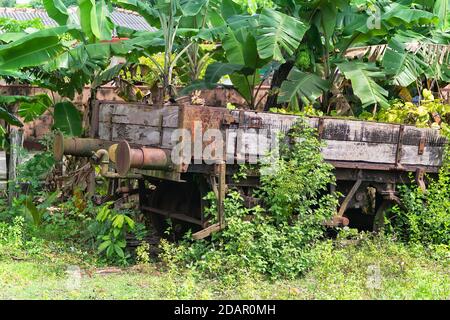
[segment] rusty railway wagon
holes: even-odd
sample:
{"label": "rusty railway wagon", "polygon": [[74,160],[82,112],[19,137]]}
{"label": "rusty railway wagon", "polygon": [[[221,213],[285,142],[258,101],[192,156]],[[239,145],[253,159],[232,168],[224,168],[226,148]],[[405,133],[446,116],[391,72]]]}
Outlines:
{"label": "rusty railway wagon", "polygon": [[[141,210],[148,216],[158,231],[162,231],[168,217],[174,222],[175,230],[181,233],[188,228],[195,229],[194,238],[203,238],[225,227],[226,221],[223,211],[223,200],[228,187],[238,188],[247,203],[253,203],[252,192],[258,185],[258,174],[248,175],[245,180],[237,182],[231,176],[239,170],[239,165],[263,156],[276,145],[278,132],[288,132],[298,120],[297,116],[212,107],[188,105],[181,106],[173,105],[158,107],[143,104],[97,101],[92,118],[90,138],[64,138],[59,135],[55,141],[55,157],[60,160],[65,155],[93,157],[101,164],[101,174],[116,182],[120,179],[137,179]],[[396,186],[400,184],[410,184],[412,175],[421,188],[426,189],[425,174],[436,174],[441,167],[446,140],[437,130],[406,125],[381,123],[323,117],[309,117],[308,121],[310,126],[317,129],[319,139],[323,140],[322,154],[325,160],[334,166],[337,186],[330,186],[330,191],[338,190],[342,195],[339,209],[331,224],[336,225],[352,225],[365,229],[377,229],[382,225],[385,209],[399,201]],[[218,200],[218,223],[213,224],[205,217],[204,209],[207,204],[203,198],[208,191],[214,191]],[[180,144],[184,146],[189,152],[179,152]],[[177,161],[172,160],[175,153]]]}

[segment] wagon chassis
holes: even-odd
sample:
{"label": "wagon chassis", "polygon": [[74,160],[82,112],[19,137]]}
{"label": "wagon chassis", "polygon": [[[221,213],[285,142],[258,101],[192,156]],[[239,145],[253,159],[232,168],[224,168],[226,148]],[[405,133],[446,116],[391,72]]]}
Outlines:
{"label": "wagon chassis", "polygon": [[[91,121],[90,139],[58,137],[55,142],[55,153],[58,160],[64,155],[93,156],[102,166],[102,174],[113,179],[137,179],[141,210],[149,215],[154,225],[161,231],[166,227],[164,221],[170,219],[175,222],[180,234],[190,228],[195,229],[194,239],[201,239],[225,227],[226,219],[224,215],[223,204],[227,188],[236,188],[241,192],[248,205],[252,204],[251,190],[258,187],[259,180],[257,174],[251,174],[244,180],[237,183],[231,178],[239,169],[239,165],[224,160],[229,156],[244,163],[251,157],[261,155],[261,151],[252,149],[256,143],[254,133],[270,136],[274,132],[287,132],[299,120],[296,116],[262,113],[242,110],[230,111],[224,108],[185,105],[181,106],[173,105],[161,107],[105,101],[97,101]],[[397,184],[410,184],[412,176],[422,190],[426,190],[426,176],[436,174],[441,166],[446,140],[434,129],[421,129],[410,126],[321,117],[308,119],[309,125],[317,129],[318,138],[326,143],[322,151],[325,161],[333,165],[337,184],[329,187],[331,192],[338,191],[346,196],[340,199],[340,208],[330,225],[347,225],[353,218],[349,222],[350,210],[371,211],[366,216],[370,221],[370,229],[377,231],[383,227],[385,209],[400,203],[396,189]],[[170,163],[169,154],[175,143],[169,139],[176,129],[187,129],[193,136],[202,135],[209,129],[221,130],[225,144],[223,158],[217,158],[214,164],[195,161],[191,158],[176,164]],[[206,202],[203,198],[208,191],[213,191],[218,201],[218,215],[213,225],[204,213]],[[244,152],[237,148],[239,135],[246,135]],[[147,180],[154,186],[151,190],[144,185]],[[202,147],[209,145],[210,141],[202,141]],[[273,139],[265,142],[272,148]],[[370,201],[371,209],[364,208]]]}

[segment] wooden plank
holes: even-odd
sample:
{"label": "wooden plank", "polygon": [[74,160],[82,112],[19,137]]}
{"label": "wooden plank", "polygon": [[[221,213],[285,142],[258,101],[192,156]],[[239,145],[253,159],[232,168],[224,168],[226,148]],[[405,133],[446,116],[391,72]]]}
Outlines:
{"label": "wooden plank", "polygon": [[364,142],[325,140],[326,146],[321,149],[325,160],[346,161],[357,161],[373,163],[382,163],[391,164],[395,163],[396,144],[384,144]]}
{"label": "wooden plank", "polygon": [[162,115],[163,121],[162,126],[165,127],[177,128],[178,126],[179,107],[175,106],[176,107],[170,106],[162,108],[150,108],[134,107],[127,105],[116,105],[113,111],[111,118],[112,123],[126,124],[130,124],[146,126],[160,126],[160,119]]}
{"label": "wooden plank", "polygon": [[[352,141],[378,143],[392,143],[394,144],[398,142],[399,124],[394,124],[364,121],[359,120],[331,118],[323,117],[324,128],[322,138],[326,140]],[[286,132],[293,126],[298,119],[298,116],[267,113],[245,112],[243,128],[247,124],[252,123],[251,119],[259,119],[262,124],[261,128],[266,128],[270,130],[276,130]],[[404,145],[418,145],[422,137],[425,137],[425,145],[445,145],[445,138],[441,136],[437,130],[426,128],[419,128],[412,126],[405,126],[404,141]],[[315,117],[306,119],[312,127],[317,128],[318,126],[319,118]],[[233,111],[233,115],[238,120],[239,111]]]}
{"label": "wooden plank", "polygon": [[171,148],[175,144],[172,140],[172,134],[175,129],[173,128],[163,128],[163,136],[161,140],[159,128],[135,125],[125,124],[113,124],[111,130],[112,134],[111,135],[112,140],[115,141],[127,140],[129,143],[147,146],[159,146],[167,148]]}
{"label": "wooden plank", "polygon": [[405,126],[403,140],[403,145],[410,145],[419,146],[423,137],[424,139],[425,146],[438,146],[443,147],[446,143],[446,138],[439,134],[441,133],[437,130],[429,128],[419,128],[411,126]]}
{"label": "wooden plank", "polygon": [[112,104],[102,104],[102,103],[98,105],[99,111],[98,118],[99,122],[105,122],[110,123],[111,121],[111,116],[114,110],[114,105]]}
{"label": "wooden plank", "polygon": [[365,122],[334,119],[328,119],[324,118],[324,128],[322,138],[325,140],[352,141],[360,142],[381,143],[397,143],[398,137],[399,126],[390,124]]}
{"label": "wooden plank", "polygon": [[101,139],[108,140],[112,140],[112,135],[111,124],[103,122],[100,122],[98,128],[98,138]]}
{"label": "wooden plank", "polygon": [[221,225],[218,223],[212,225],[193,234],[192,235],[192,236],[194,240],[198,240],[203,239],[209,236],[213,233],[221,230],[226,227],[224,226],[226,225]]}
{"label": "wooden plank", "polygon": [[443,157],[444,149],[441,147],[425,147],[423,154],[419,155],[418,150],[418,146],[405,145],[402,147],[401,158],[400,163],[404,165],[416,165],[437,166],[441,166]]}
{"label": "wooden plank", "polygon": [[[227,160],[238,158],[245,159],[264,156],[275,144],[275,138],[279,132],[287,132],[298,120],[298,116],[237,110],[229,112],[223,108],[208,108],[195,106],[154,108],[147,105],[116,103],[100,104],[99,120],[99,138],[116,141],[125,140],[131,143],[149,146],[158,146],[162,140],[162,147],[172,148],[176,142],[171,141],[173,130],[179,126],[193,131],[195,121],[202,121],[201,132],[211,128],[223,130],[227,127],[225,148]],[[395,165],[396,149],[399,137],[400,125],[344,119],[323,118],[322,140],[327,144],[322,150],[325,160],[344,163],[348,162],[386,165],[390,168]],[[437,167],[441,165],[444,145],[446,141],[437,130],[404,126],[402,144],[399,155],[400,164],[407,166],[415,165]],[[314,117],[306,119],[312,127],[318,128],[319,118]],[[421,140],[425,147],[422,155],[418,150]],[[203,147],[209,146],[209,141],[203,141]],[[160,136],[161,124],[163,128],[163,137]]]}
{"label": "wooden plank", "polygon": [[[269,113],[261,113],[246,111],[242,120],[240,121],[239,126],[244,129],[255,124],[255,123],[259,122],[263,125],[259,129],[266,129],[270,131],[282,132],[287,133],[298,120],[298,116]],[[309,122],[313,127],[317,126],[318,119],[314,118],[309,118]],[[239,121],[240,111],[232,111],[232,115],[235,117],[236,121]]]}
{"label": "wooden plank", "polygon": [[227,131],[226,142],[226,153],[227,159],[233,159],[234,157],[241,158],[248,156],[266,156],[268,152],[272,149],[276,142],[277,136],[275,133],[272,137],[268,137],[269,132],[255,129],[240,130],[238,129],[230,129]]}

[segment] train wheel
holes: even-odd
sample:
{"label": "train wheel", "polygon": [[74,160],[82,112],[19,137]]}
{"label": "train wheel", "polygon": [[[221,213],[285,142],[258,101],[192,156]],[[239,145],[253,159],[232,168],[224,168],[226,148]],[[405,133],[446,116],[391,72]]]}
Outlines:
{"label": "train wheel", "polygon": [[203,210],[205,203],[203,198],[206,194],[204,184],[201,177],[197,179],[191,176],[184,182],[162,181],[156,184],[156,189],[150,193],[143,205],[143,210],[146,216],[148,216],[153,226],[159,235],[173,239],[179,239],[189,230],[195,232],[201,229],[204,221]]}

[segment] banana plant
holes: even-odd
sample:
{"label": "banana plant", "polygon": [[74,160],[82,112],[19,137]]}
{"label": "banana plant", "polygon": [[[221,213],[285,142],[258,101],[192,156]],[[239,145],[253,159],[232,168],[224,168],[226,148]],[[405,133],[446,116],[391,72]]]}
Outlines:
{"label": "banana plant", "polygon": [[270,74],[274,65],[284,61],[283,51],[292,54],[299,45],[307,29],[306,25],[298,19],[272,9],[264,8],[256,15],[248,15],[244,9],[230,0],[224,0],[222,4],[221,13],[224,24],[207,30],[202,30],[198,36],[209,41],[213,40],[220,41],[223,54],[219,61],[208,66],[203,80],[194,82],[182,91],[185,93],[204,88],[210,89],[218,86],[220,79],[224,76],[228,76],[235,90],[240,94],[251,109],[259,109],[264,96],[259,95],[261,87]]}
{"label": "banana plant", "polygon": [[[59,26],[38,31],[28,34],[24,32],[16,34],[12,37],[3,37],[6,43],[0,46],[0,74],[5,78],[36,85],[58,93],[62,96],[72,100],[76,92],[81,93],[86,84],[92,84],[91,97],[95,97],[95,88],[115,77],[126,64],[112,65],[113,56],[125,56],[131,61],[136,58],[136,53],[153,44],[154,36],[145,35],[138,40],[134,39],[116,42],[111,42],[114,27],[110,19],[111,3],[104,0],[97,1],[91,0],[80,0],[76,14],[71,14],[60,0],[45,0],[44,5],[50,17],[57,22]],[[79,135],[81,131],[76,110],[65,101],[54,111],[59,110],[66,114],[72,114],[73,123],[69,125],[63,124],[70,134]],[[30,105],[29,111],[38,110]],[[39,108],[39,112],[46,111]],[[65,117],[56,117],[61,120]]]}
{"label": "banana plant", "polygon": [[[427,38],[433,37],[439,28],[446,28],[440,22],[437,12],[442,16],[448,16],[448,12],[442,1],[434,1],[431,7],[421,6],[412,1],[403,1],[399,3],[387,0],[359,1],[338,0],[294,1],[276,0],[280,10],[295,15],[299,15],[303,21],[311,22],[301,45],[293,56],[285,51],[286,63],[282,64],[274,75],[271,90],[273,94],[267,99],[266,110],[278,103],[296,105],[298,100],[311,105],[319,95],[321,99],[321,108],[329,112],[336,98],[345,99],[349,95],[343,95],[343,90],[353,93],[359,100],[360,108],[365,109],[371,106],[387,106],[388,92],[384,87],[391,85],[409,85],[422,75],[436,73],[439,67],[447,63],[441,59],[433,70],[419,61],[421,57],[413,57],[417,52],[411,51],[395,37],[399,33],[406,32]],[[377,60],[362,56],[349,58],[346,54],[348,50],[361,45],[380,46],[382,54]],[[428,6],[431,1],[424,1]],[[351,90],[343,89],[350,86]]]}
{"label": "banana plant", "polygon": [[[177,94],[173,79],[173,73],[177,63],[195,43],[192,39],[198,32],[198,28],[206,24],[202,21],[198,26],[198,17],[203,10],[208,7],[209,0],[198,0],[194,1],[184,0],[153,0],[149,1],[129,0],[113,0],[114,3],[122,8],[132,10],[142,15],[151,26],[157,29],[153,34],[159,35],[163,45],[160,51],[164,52],[164,60],[161,64],[153,58],[154,47],[150,48],[151,50],[144,53],[154,64],[158,68],[163,90],[163,98],[173,100],[176,98]],[[136,39],[138,39],[147,33],[137,33]]]}

